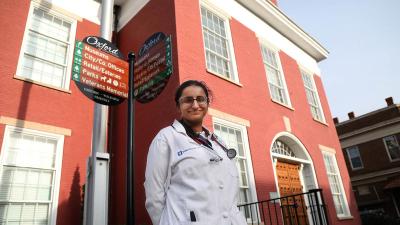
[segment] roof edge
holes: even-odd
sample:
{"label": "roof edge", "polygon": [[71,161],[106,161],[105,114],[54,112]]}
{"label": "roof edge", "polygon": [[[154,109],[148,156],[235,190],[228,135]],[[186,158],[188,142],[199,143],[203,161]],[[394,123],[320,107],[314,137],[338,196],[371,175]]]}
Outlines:
{"label": "roof edge", "polygon": [[290,40],[304,51],[311,56],[318,62],[326,59],[329,53],[324,47],[311,36],[304,31],[280,10],[279,8],[269,1],[261,0],[234,0],[249,10],[262,20],[271,26],[284,36]]}

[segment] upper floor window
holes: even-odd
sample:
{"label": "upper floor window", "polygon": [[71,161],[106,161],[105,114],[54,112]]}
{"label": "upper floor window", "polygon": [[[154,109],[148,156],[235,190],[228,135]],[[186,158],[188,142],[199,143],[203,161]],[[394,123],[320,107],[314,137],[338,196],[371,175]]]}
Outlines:
{"label": "upper floor window", "polygon": [[363,185],[361,186],[357,186],[357,190],[359,195],[367,195],[371,193],[370,188],[370,186],[368,185]]}
{"label": "upper floor window", "polygon": [[25,31],[17,72],[17,76],[29,80],[37,82],[41,84],[63,89],[68,89],[69,83],[69,79],[68,64],[71,59],[70,54],[74,39],[76,26],[76,22],[56,13],[49,9],[41,7],[35,3],[32,3]]}
{"label": "upper floor window", "polygon": [[301,69],[301,73],[306,92],[307,100],[309,104],[313,119],[323,122],[324,122],[324,119],[318,94],[314,81],[312,74],[310,74],[302,70]]}
{"label": "upper floor window", "polygon": [[282,104],[289,106],[290,104],[287,90],[286,85],[282,71],[279,58],[278,52],[275,51],[261,44],[262,55],[265,69],[267,75],[267,79],[269,84],[269,88],[272,99],[273,100]]}
{"label": "upper floor window", "polygon": [[363,164],[359,150],[357,146],[353,146],[346,149],[348,158],[349,158],[349,161],[353,170],[358,169],[359,169],[363,168]]}
{"label": "upper floor window", "polygon": [[204,45],[206,58],[206,63],[207,69],[211,72],[233,81],[237,81],[237,78],[235,74],[234,63],[234,57],[230,35],[228,20],[220,16],[203,6],[201,6],[201,17],[203,36]]}
{"label": "upper floor window", "polygon": [[349,216],[350,213],[346,198],[344,191],[343,185],[338,168],[336,159],[334,154],[329,152],[323,152],[323,157],[326,170],[331,191],[333,197],[335,209],[338,217],[344,217]]}
{"label": "upper floor window", "polygon": [[387,152],[391,161],[395,161],[400,160],[400,147],[397,139],[395,135],[391,135],[391,136],[384,137],[383,140],[384,141]]}

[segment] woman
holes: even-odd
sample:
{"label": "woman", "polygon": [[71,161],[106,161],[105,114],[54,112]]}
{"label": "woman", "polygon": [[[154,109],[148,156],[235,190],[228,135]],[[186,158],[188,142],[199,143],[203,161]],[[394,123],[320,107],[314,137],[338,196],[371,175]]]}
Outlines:
{"label": "woman", "polygon": [[148,155],[145,177],[146,208],[151,218],[153,225],[187,225],[191,224],[206,225],[247,225],[244,217],[237,207],[238,183],[238,173],[233,158],[235,154],[234,149],[227,149],[217,137],[202,126],[210,101],[209,91],[204,82],[189,80],[180,85],[175,94],[175,100],[177,108],[181,116],[181,120],[175,120],[172,125],[161,130],[151,143]]}

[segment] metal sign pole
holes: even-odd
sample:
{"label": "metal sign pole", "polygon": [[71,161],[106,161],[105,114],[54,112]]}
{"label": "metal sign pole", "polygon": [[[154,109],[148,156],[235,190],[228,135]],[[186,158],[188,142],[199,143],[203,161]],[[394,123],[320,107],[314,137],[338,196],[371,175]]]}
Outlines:
{"label": "metal sign pole", "polygon": [[127,190],[127,206],[126,211],[127,225],[133,225],[135,221],[134,198],[134,187],[133,183],[134,179],[134,129],[134,98],[133,100],[134,94],[134,73],[135,55],[132,51],[128,54],[129,70],[129,83],[128,106],[128,111],[127,142],[127,164],[126,173],[127,177],[126,182],[127,182],[126,186]]}
{"label": "metal sign pole", "polygon": [[[92,136],[92,153],[88,160],[87,179],[85,187],[84,225],[108,225],[108,199],[109,191],[108,187],[109,179],[108,181],[109,171],[109,155],[106,150],[107,127],[108,117],[108,106],[95,103]],[[114,0],[103,0],[101,4],[102,10],[100,31],[101,37],[107,40],[111,40],[113,19],[113,10]]]}

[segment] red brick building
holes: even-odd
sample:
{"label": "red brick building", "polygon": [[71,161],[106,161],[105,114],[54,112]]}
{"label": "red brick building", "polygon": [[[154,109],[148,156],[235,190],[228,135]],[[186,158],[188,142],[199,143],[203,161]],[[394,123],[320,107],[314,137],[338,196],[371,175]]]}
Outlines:
{"label": "red brick building", "polygon": [[348,170],[350,174],[352,187],[355,194],[359,209],[362,214],[382,214],[391,216],[393,218],[399,218],[400,196],[400,148],[399,144],[400,136],[400,104],[394,104],[391,97],[386,99],[387,106],[360,116],[355,116],[353,112],[349,113],[349,119],[340,123],[336,120],[336,126]]}
{"label": "red brick building", "polygon": [[82,95],[70,78],[73,46],[76,39],[81,39],[90,34],[99,34],[99,20],[96,13],[84,13],[84,8],[99,9],[99,4],[90,0],[77,4],[59,1],[52,4],[45,1],[6,1],[1,2],[2,10],[0,21],[2,51],[0,51],[0,137],[1,153],[0,224],[82,224],[82,186],[85,182],[87,158],[90,154],[91,138],[93,119],[93,102]]}
{"label": "red brick building", "polygon": [[[237,165],[241,175],[240,203],[250,203],[321,187],[327,207],[327,218],[331,224],[360,224],[359,217],[344,159],[333,124],[317,62],[325,59],[328,53],[323,47],[294,23],[271,1],[213,0],[188,1],[180,0],[140,0],[135,1],[116,1],[120,6],[116,43],[122,52],[138,51],[145,40],[155,32],[162,32],[172,36],[173,72],[165,89],[155,100],[146,104],[136,103],[135,202],[137,224],[150,224],[144,205],[143,180],[148,146],[155,134],[163,127],[168,126],[177,115],[173,99],[174,90],[183,81],[189,79],[204,80],[215,93],[205,125],[225,139],[228,145],[238,149]],[[81,224],[82,186],[85,182],[86,160],[90,153],[93,112],[93,103],[84,96],[70,80],[73,42],[89,35],[99,35],[99,4],[94,1],[6,1],[2,3],[0,19],[2,50],[0,54],[0,140],[1,148],[0,163],[2,174],[0,182],[0,219],[5,225],[14,222],[48,224]],[[125,224],[125,157],[126,103],[110,108],[108,151],[111,157],[109,224]]]}

